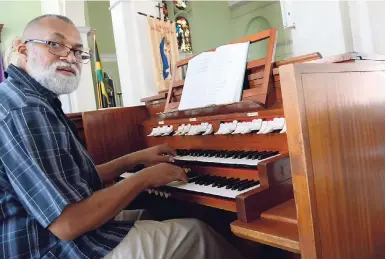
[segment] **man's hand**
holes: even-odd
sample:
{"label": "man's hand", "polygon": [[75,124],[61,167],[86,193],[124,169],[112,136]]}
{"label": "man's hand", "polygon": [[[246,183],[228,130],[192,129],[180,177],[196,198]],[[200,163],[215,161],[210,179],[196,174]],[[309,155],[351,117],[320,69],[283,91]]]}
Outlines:
{"label": "man's hand", "polygon": [[150,165],[159,163],[164,162],[171,162],[173,161],[173,157],[177,155],[176,152],[170,145],[166,144],[156,146],[136,152],[138,155],[140,162],[144,164]]}
{"label": "man's hand", "polygon": [[146,168],[135,174],[144,181],[146,186],[151,187],[157,187],[165,185],[173,181],[178,180],[182,181],[187,183],[188,181],[186,174],[183,168],[173,165],[166,163],[161,163],[154,166]]}

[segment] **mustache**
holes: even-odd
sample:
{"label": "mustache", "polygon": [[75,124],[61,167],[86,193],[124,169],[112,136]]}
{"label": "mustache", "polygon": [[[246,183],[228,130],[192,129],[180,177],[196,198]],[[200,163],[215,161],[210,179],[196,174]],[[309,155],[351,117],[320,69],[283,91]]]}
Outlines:
{"label": "mustache", "polygon": [[80,72],[77,66],[74,64],[69,63],[61,61],[58,61],[54,63],[50,66],[50,70],[56,71],[55,70],[59,67],[64,68],[68,68],[73,70],[75,71],[75,75],[78,76],[79,76]]}

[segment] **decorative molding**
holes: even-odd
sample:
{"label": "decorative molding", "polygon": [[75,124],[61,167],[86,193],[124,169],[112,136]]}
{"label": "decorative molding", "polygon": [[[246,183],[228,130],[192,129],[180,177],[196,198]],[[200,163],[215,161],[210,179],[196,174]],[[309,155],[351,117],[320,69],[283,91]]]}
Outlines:
{"label": "decorative molding", "polygon": [[276,45],[276,47],[288,46],[293,44],[293,41],[291,40],[287,40],[289,41],[278,42]]}
{"label": "decorative molding", "polygon": [[0,24],[0,44],[1,42],[1,34],[4,24]]}
{"label": "decorative molding", "polygon": [[96,30],[92,28],[87,26],[77,26],[78,31],[82,34],[90,35],[88,34],[91,33],[93,31],[94,31]]}
{"label": "decorative molding", "polygon": [[242,0],[229,0],[228,2],[228,6],[231,8],[239,7],[240,6],[249,2],[250,1]]}
{"label": "decorative molding", "polygon": [[112,53],[102,53],[101,55],[100,53],[100,57],[102,61],[103,62],[117,62],[117,58],[116,54]]}
{"label": "decorative molding", "polygon": [[122,2],[131,2],[134,0],[110,0],[110,5],[109,9],[110,11],[118,4]]}

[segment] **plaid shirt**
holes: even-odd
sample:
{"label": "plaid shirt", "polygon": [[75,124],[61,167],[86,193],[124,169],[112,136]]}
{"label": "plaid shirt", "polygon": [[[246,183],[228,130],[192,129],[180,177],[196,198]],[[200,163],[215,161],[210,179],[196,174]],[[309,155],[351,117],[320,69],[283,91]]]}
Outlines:
{"label": "plaid shirt", "polygon": [[54,94],[39,84],[21,69],[11,65],[7,71],[8,77],[0,86],[0,257],[5,259],[20,258],[101,258],[117,246],[131,228],[134,222],[120,222],[111,220],[97,230],[89,232],[71,241],[61,241],[46,228],[61,214],[66,206],[80,201],[90,196],[94,192],[103,188],[94,164],[70,128],[68,120],[61,109],[54,104],[59,101]]}

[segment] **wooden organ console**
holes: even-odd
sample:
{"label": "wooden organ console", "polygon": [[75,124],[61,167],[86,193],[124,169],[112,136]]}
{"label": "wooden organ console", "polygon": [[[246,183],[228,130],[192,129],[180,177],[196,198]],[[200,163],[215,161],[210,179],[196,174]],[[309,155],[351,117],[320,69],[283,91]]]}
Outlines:
{"label": "wooden organ console", "polygon": [[[170,92],[143,99],[144,106],[109,109],[70,115],[84,136],[84,143],[96,164],[104,163],[125,154],[156,145],[167,143],[177,149],[176,164],[190,169],[188,185],[175,182],[163,187],[146,190],[142,195],[152,206],[167,200],[174,206],[174,201],[203,206],[230,213],[235,216],[226,224],[236,236],[292,252],[291,258],[350,258],[377,258],[384,253],[384,237],[377,232],[371,235],[370,231],[376,231],[376,226],[384,228],[381,217],[384,212],[384,188],[384,168],[378,161],[384,159],[384,149],[374,143],[384,143],[384,116],[380,112],[380,105],[384,103],[379,72],[385,70],[372,59],[358,53],[350,53],[327,58],[315,53],[272,63],[276,30],[272,29],[243,39],[253,42],[265,39],[269,40],[267,56],[260,60],[248,62],[246,75],[249,81],[240,103],[182,111],[176,110],[183,88],[183,81],[175,80]],[[347,231],[343,220],[355,224],[348,213],[357,213],[363,216],[368,225],[360,223],[359,233],[364,236],[349,238],[345,233],[343,238],[333,231]],[[359,123],[355,123],[351,108],[357,109],[361,105],[365,106],[364,111],[359,113],[378,127],[377,133]],[[360,150],[343,156],[338,152],[348,152],[349,147],[358,149],[366,147],[378,152],[364,159]],[[351,167],[345,159],[351,158],[372,160],[375,164],[355,162]],[[355,187],[360,193],[358,203],[352,203],[347,195],[356,196]],[[368,80],[369,93],[363,96],[363,86],[367,85],[364,80]],[[379,184],[365,177],[366,173],[379,179]],[[176,66],[182,67],[188,64],[188,60],[182,60]],[[322,142],[330,137],[334,139],[329,146]],[[355,143],[350,143],[350,138],[344,135],[344,131],[349,132]],[[340,162],[333,162],[332,155],[340,156]],[[338,98],[348,92],[352,102],[346,98]],[[330,118],[331,112],[336,116],[342,116],[341,124],[338,117]],[[330,108],[330,115],[324,113],[326,106]],[[382,92],[382,98],[376,95],[377,90]],[[321,97],[312,98],[313,91]],[[363,142],[366,134],[369,139],[367,143]],[[354,64],[366,60],[366,64]],[[131,171],[122,177],[130,177]],[[350,93],[350,84],[355,85]],[[313,101],[304,101],[305,96]],[[353,131],[346,128],[353,125]],[[370,185],[378,186],[372,190]],[[374,205],[372,198],[378,201]],[[344,219],[337,220],[338,215]],[[329,124],[333,132],[328,130]]]}

